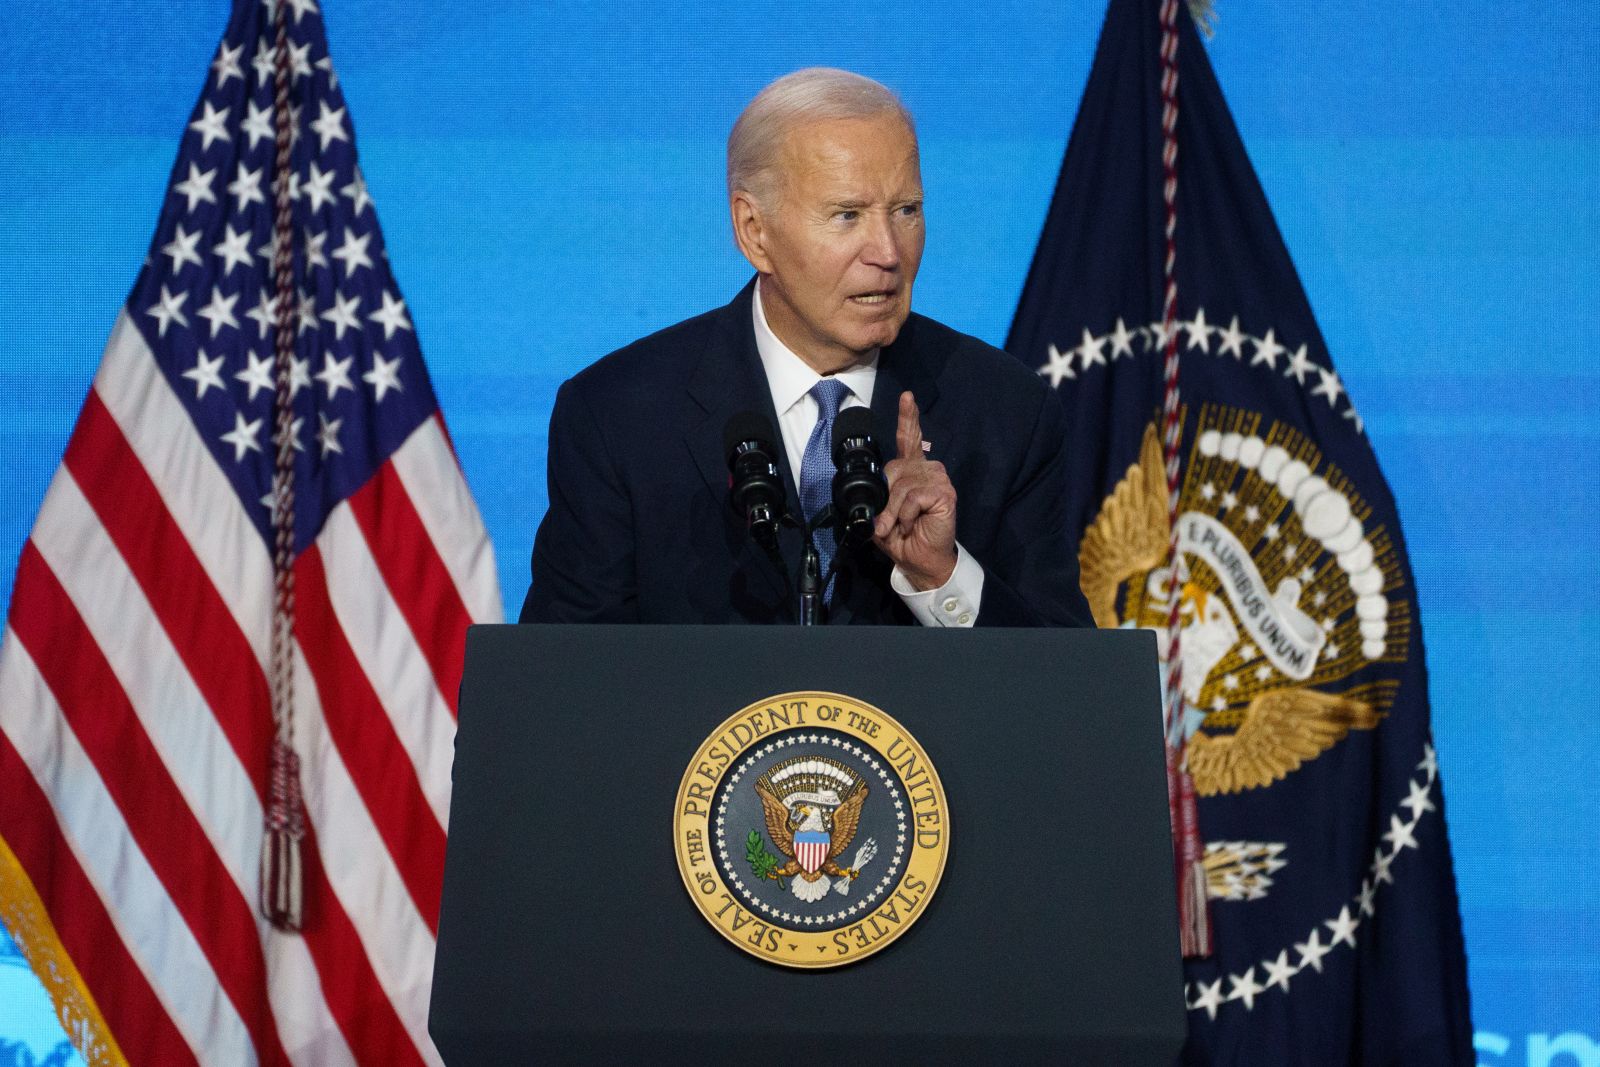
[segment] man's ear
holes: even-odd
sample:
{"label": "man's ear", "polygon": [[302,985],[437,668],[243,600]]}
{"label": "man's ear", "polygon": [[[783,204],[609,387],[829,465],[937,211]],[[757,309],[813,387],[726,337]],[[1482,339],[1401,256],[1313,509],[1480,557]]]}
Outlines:
{"label": "man's ear", "polygon": [[761,209],[749,192],[737,189],[730,197],[730,211],[736,243],[744,256],[759,273],[771,274],[771,261],[767,247],[767,229]]}

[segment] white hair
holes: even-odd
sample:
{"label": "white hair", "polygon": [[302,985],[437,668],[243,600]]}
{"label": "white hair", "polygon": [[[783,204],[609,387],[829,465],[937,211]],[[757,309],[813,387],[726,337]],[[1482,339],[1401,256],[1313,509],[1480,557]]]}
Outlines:
{"label": "white hair", "polygon": [[730,198],[737,191],[748,192],[764,210],[776,202],[776,159],[787,132],[799,125],[820,120],[869,118],[891,113],[902,120],[915,139],[915,128],[911,115],[894,92],[878,82],[864,76],[836,68],[812,67],[790,73],[769,84],[745,107],[729,134],[727,149],[727,181]]}

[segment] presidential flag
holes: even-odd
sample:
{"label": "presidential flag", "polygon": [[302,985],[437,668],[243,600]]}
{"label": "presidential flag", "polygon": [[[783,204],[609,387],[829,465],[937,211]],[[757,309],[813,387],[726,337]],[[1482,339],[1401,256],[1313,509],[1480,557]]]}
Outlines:
{"label": "presidential flag", "polygon": [[1429,711],[1416,592],[1394,503],[1357,410],[1334,366],[1185,6],[1170,0],[1112,0],[1044,229],[1006,346],[1054,386],[1068,411],[1076,466],[1069,497],[1085,593],[1099,625],[1178,630],[1177,662],[1163,665],[1183,701],[1173,732],[1198,801],[1198,829],[1213,952],[1186,961],[1187,1062],[1212,1064],[1470,1064],[1472,1049],[1462,938]]}
{"label": "presidential flag", "polygon": [[[63,459],[21,556],[0,663],[0,915],[53,998],[64,1026],[89,1063],[439,1063],[425,1029],[449,805],[455,710],[466,626],[502,618],[491,548],[447,437],[405,300],[392,275],[315,0],[241,0],[235,8],[182,141],[147,260],[116,323]],[[298,872],[286,869],[302,929],[283,931],[263,919],[260,890],[264,820],[297,785],[304,800],[283,809],[303,827]],[[269,757],[281,730],[299,765]],[[274,603],[289,621],[274,663]]]}

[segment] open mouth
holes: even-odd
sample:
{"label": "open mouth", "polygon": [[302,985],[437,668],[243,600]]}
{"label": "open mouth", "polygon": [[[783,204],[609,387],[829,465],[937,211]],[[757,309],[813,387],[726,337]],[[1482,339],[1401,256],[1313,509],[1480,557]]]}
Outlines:
{"label": "open mouth", "polygon": [[865,306],[880,305],[889,301],[893,295],[893,290],[877,291],[854,295],[849,298],[850,302]]}

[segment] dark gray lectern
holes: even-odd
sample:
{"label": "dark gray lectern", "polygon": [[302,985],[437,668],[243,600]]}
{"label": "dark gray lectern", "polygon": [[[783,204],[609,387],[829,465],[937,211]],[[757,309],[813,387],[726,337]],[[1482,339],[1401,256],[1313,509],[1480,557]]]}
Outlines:
{"label": "dark gray lectern", "polygon": [[[449,1064],[603,1062],[782,1063],[793,1057],[846,1063],[1013,1062],[1172,1064],[1186,1033],[1153,637],[1149,632],[881,628],[478,626],[469,633],[429,1031]],[[724,940],[695,909],[677,869],[671,832],[675,795],[691,756],[720,722],[750,703],[802,689],[838,692],[883,709],[920,741],[944,781],[951,846],[942,881],[920,920],[880,953],[835,971],[794,971],[755,959]]]}

